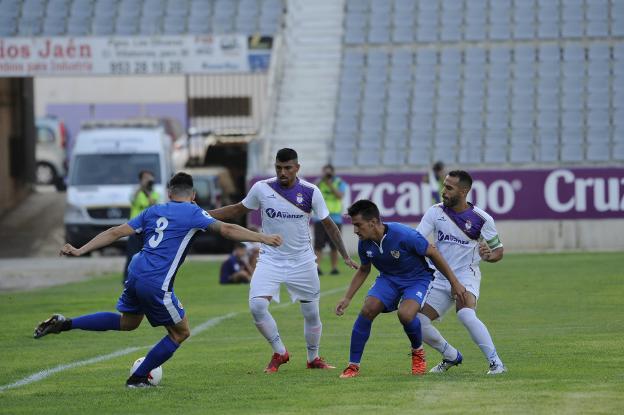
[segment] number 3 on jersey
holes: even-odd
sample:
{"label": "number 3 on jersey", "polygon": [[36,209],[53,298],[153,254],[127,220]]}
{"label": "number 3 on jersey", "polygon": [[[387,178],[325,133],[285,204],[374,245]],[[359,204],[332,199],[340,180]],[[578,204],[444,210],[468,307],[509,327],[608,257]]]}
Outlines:
{"label": "number 3 on jersey", "polygon": [[168,220],[164,217],[160,217],[156,222],[157,227],[155,229],[156,234],[151,237],[148,242],[149,242],[150,247],[155,248],[159,245],[162,240],[164,236],[164,231],[168,225]]}

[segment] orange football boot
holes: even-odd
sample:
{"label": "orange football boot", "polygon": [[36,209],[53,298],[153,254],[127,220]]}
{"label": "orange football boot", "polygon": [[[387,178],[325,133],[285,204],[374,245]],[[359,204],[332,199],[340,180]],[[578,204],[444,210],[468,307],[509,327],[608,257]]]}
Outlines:
{"label": "orange football boot", "polygon": [[355,377],[359,375],[359,369],[360,371],[359,365],[353,364],[349,364],[349,366],[345,369],[344,370],[340,376],[340,378],[351,378]]}
{"label": "orange football boot", "polygon": [[426,366],[425,353],[423,348],[421,348],[416,350],[412,350],[412,375],[424,375],[426,372]]}

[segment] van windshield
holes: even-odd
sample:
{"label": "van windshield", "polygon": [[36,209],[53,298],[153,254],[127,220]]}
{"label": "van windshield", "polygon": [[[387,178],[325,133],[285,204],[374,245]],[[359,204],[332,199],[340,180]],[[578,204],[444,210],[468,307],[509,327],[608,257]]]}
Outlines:
{"label": "van windshield", "polygon": [[73,161],[72,172],[70,181],[70,185],[103,185],[138,184],[138,175],[143,170],[151,171],[154,175],[155,179],[155,183],[161,183],[159,160],[159,154],[85,154],[81,155],[77,155]]}

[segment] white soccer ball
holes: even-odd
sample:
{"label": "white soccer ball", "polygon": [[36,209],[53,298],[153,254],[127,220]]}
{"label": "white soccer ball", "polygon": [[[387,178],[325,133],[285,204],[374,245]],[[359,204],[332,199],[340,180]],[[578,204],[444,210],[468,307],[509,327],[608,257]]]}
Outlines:
{"label": "white soccer ball", "polygon": [[[162,378],[162,372],[163,374],[162,365],[151,370],[148,374],[148,379],[149,383],[155,386],[159,384]],[[135,371],[141,364],[144,361],[145,357],[141,357],[134,362],[130,371],[131,376]]]}

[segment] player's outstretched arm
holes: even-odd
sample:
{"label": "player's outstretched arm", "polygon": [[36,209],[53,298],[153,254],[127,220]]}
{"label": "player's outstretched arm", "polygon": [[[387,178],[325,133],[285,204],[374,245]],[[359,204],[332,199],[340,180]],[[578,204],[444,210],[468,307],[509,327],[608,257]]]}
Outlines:
{"label": "player's outstretched arm", "polygon": [[239,203],[222,207],[220,208],[208,211],[210,216],[220,221],[225,221],[234,219],[244,215],[248,213],[251,210],[247,208],[240,202]]}
{"label": "player's outstretched arm", "polygon": [[350,284],[346,292],[344,297],[338,302],[335,309],[335,313],[339,316],[343,315],[345,310],[349,306],[350,302],[355,294],[359,289],[367,278],[370,273],[371,269],[371,263],[360,265],[358,269],[354,275]]}
{"label": "player's outstretched arm", "polygon": [[135,233],[135,230],[127,224],[123,224],[108,229],[95,236],[95,237],[79,249],[74,247],[70,244],[65,244],[58,255],[73,256],[80,256],[97,249],[102,248],[125,236],[129,236]]}
{"label": "player's outstretched arm", "polygon": [[451,290],[454,297],[459,301],[464,302],[464,295],[466,291],[465,287],[461,284],[450,267],[434,244],[429,244],[425,253],[428,258],[430,258],[437,270],[439,270],[447,279],[451,285]]}
{"label": "player's outstretched arm", "polygon": [[274,234],[270,235],[256,232],[247,229],[235,224],[224,223],[219,221],[217,221],[209,226],[209,230],[218,233],[226,239],[243,242],[258,242],[275,247],[282,245],[282,239],[280,235]]}
{"label": "player's outstretched arm", "polygon": [[346,250],[340,231],[332,219],[329,216],[321,221],[325,230],[333,243],[337,248],[340,254],[344,260],[346,265],[355,270],[359,267],[357,263],[352,260]]}
{"label": "player's outstretched arm", "polygon": [[500,261],[503,257],[504,252],[504,248],[502,246],[497,248],[493,250],[489,248],[486,242],[481,242],[479,245],[479,253],[482,260],[492,263]]}

